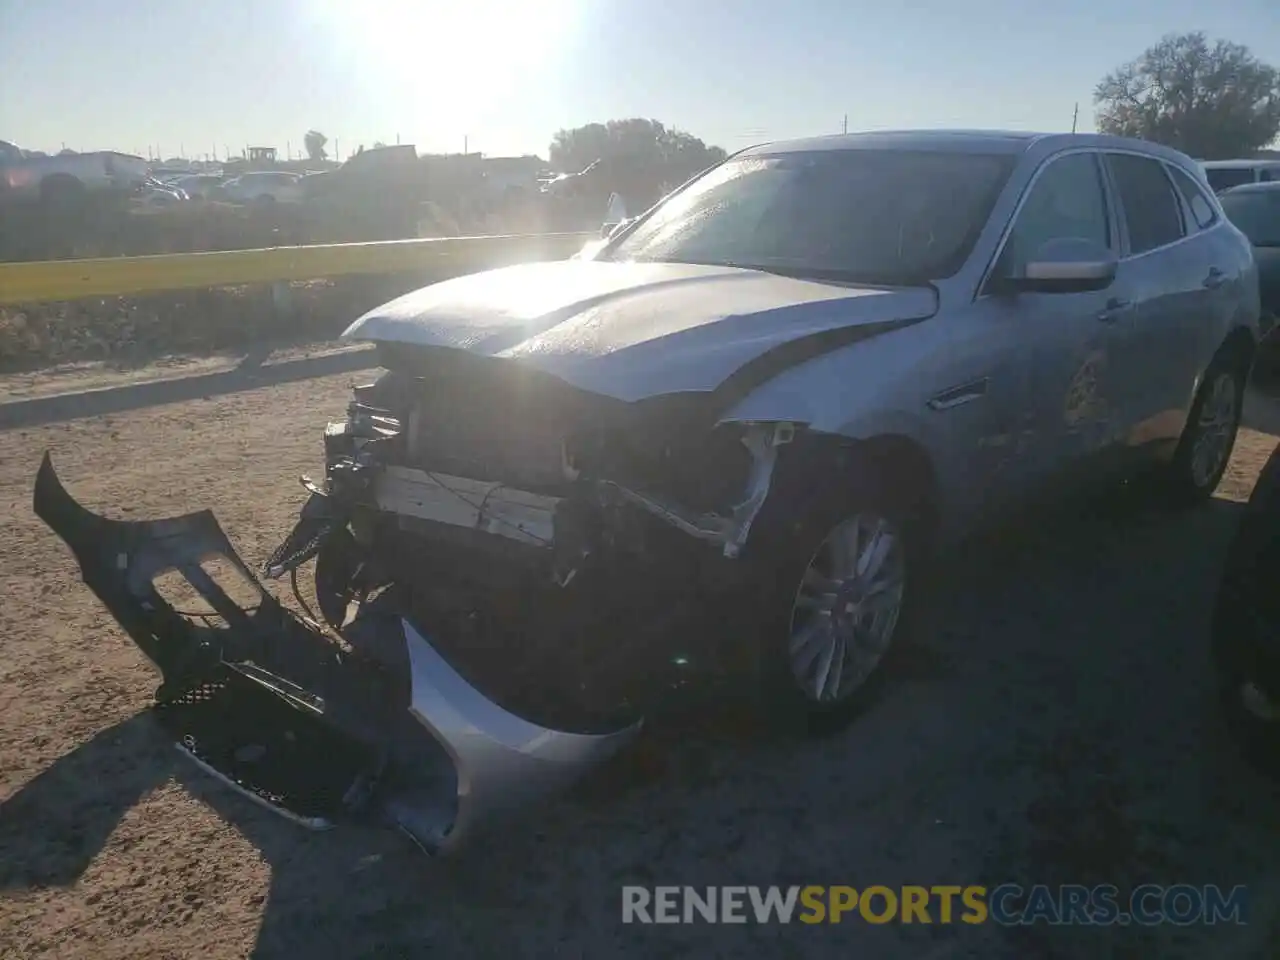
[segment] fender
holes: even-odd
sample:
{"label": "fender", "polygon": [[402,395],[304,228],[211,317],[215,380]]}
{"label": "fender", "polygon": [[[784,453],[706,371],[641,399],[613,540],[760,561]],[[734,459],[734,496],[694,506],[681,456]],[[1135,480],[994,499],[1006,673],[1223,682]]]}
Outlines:
{"label": "fender", "polygon": [[744,401],[756,390],[786,371],[839,349],[915,325],[931,318],[932,314],[928,317],[918,317],[873,324],[863,324],[827,330],[785,342],[750,361],[725,380],[712,392],[710,410],[717,421],[726,418],[732,409]]}

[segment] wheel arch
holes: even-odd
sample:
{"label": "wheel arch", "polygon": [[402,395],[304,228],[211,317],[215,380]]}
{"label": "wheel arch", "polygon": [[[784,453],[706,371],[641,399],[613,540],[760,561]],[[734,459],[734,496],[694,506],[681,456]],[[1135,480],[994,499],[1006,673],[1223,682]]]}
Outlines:
{"label": "wheel arch", "polygon": [[937,530],[940,520],[941,508],[937,472],[930,453],[915,439],[904,434],[886,433],[855,442],[854,448],[892,487],[904,497],[931,537]]}
{"label": "wheel arch", "polygon": [[834,477],[864,479],[869,468],[881,483],[905,504],[921,522],[924,531],[932,541],[941,520],[941,501],[937,471],[930,453],[917,439],[902,433],[886,432],[858,438],[814,431],[797,438],[796,449],[782,461],[779,478],[782,484],[803,483],[813,469],[830,470]]}
{"label": "wheel arch", "polygon": [[1185,400],[1185,411],[1189,415],[1202,389],[1209,371],[1225,359],[1234,357],[1242,366],[1246,381],[1251,372],[1258,345],[1253,333],[1246,325],[1235,325],[1218,344],[1208,361],[1196,371],[1195,376]]}
{"label": "wheel arch", "polygon": [[1246,370],[1252,366],[1253,359],[1257,349],[1257,341],[1252,330],[1242,325],[1233,328],[1224,339],[1215,353],[1214,359],[1215,363],[1219,358],[1228,357],[1238,358],[1245,366]]}

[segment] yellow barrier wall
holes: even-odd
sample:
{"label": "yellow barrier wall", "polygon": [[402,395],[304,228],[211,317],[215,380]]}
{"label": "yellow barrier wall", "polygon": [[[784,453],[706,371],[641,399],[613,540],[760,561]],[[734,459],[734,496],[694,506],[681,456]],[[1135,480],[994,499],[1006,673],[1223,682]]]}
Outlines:
{"label": "yellow barrier wall", "polygon": [[135,294],[205,287],[311,279],[362,274],[389,274],[447,270],[456,275],[524,262],[565,259],[599,236],[591,233],[427,239],[288,247],[167,255],[32,262],[0,263],[0,304],[72,300],[85,297]]}

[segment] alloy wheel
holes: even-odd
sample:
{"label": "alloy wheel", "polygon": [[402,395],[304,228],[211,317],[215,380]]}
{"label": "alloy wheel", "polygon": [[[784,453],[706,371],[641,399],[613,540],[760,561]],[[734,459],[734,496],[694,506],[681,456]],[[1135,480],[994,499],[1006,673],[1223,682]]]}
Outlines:
{"label": "alloy wheel", "polygon": [[1200,410],[1190,462],[1192,482],[1199,488],[1207,487],[1219,473],[1230,453],[1238,418],[1238,389],[1235,375],[1229,372],[1221,372],[1214,380]]}
{"label": "alloy wheel", "polygon": [[791,612],[788,657],[792,676],[807,699],[825,705],[844,701],[865,682],[887,653],[899,623],[906,583],[905,541],[900,529],[886,517],[863,512],[846,519],[831,530],[810,559],[796,593]]}

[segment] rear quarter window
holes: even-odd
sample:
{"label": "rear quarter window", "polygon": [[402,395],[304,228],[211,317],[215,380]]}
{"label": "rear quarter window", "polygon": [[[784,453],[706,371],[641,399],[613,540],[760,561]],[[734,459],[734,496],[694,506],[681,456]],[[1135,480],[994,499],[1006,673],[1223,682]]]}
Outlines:
{"label": "rear quarter window", "polygon": [[1170,164],[1168,169],[1174,182],[1185,201],[1193,222],[1197,228],[1203,230],[1213,225],[1217,220],[1217,214],[1212,203],[1208,199],[1198,183],[1184,171]]}

